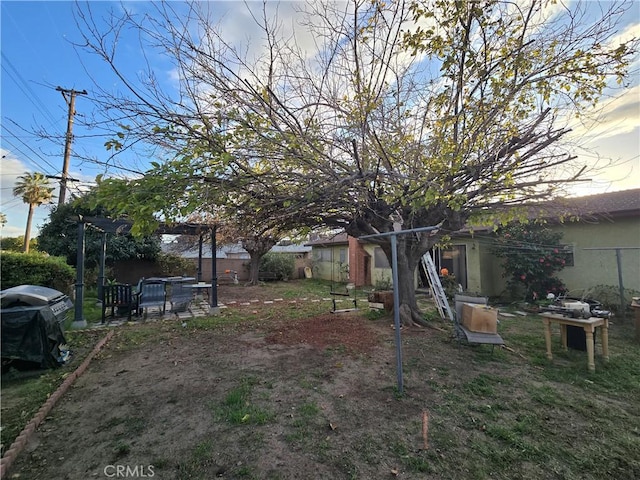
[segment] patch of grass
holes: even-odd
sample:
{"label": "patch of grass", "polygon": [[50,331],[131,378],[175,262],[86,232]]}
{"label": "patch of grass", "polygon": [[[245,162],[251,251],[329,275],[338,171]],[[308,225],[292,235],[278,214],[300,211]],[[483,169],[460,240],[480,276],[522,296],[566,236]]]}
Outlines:
{"label": "patch of grass", "polygon": [[206,440],[196,445],[196,446],[192,453],[192,458],[196,461],[202,462],[207,460],[211,456],[213,449],[213,442],[210,440]]}
{"label": "patch of grass", "polygon": [[[100,323],[102,319],[102,308],[95,291],[91,292],[85,292],[85,295],[83,299],[83,316],[88,324],[93,324]],[[69,325],[65,324],[67,327],[73,322],[73,312],[69,312],[68,315]]]}
{"label": "patch of grass", "polygon": [[239,385],[228,392],[221,405],[211,405],[217,417],[225,421],[234,425],[248,424],[263,425],[274,419],[274,414],[252,402],[253,387],[257,384],[257,380],[252,377],[247,377],[241,381]]}
{"label": "patch of grass", "polygon": [[69,374],[81,363],[85,356],[100,338],[105,335],[104,331],[100,332],[89,330],[64,332],[67,343],[73,354],[71,362],[57,369],[18,371],[12,368],[2,376],[1,390],[2,408],[0,437],[2,446],[1,451],[3,455],[21,431],[32,418],[46,400],[60,385]]}
{"label": "patch of grass", "polygon": [[528,390],[531,400],[538,403],[542,405],[551,406],[560,404],[561,399],[560,395],[554,387],[550,385],[542,385],[540,386],[530,386]]}
{"label": "patch of grass", "polygon": [[150,464],[151,465],[156,469],[160,470],[165,469],[171,464],[170,460],[164,457],[157,457],[152,460]]}
{"label": "patch of grass", "polygon": [[463,389],[465,392],[474,396],[486,397],[490,397],[494,395],[495,391],[494,387],[497,382],[495,378],[485,374],[482,374],[463,385]]}
{"label": "patch of grass", "polygon": [[328,425],[323,426],[320,416],[321,410],[315,402],[305,402],[294,409],[291,414],[292,421],[291,424],[292,430],[284,436],[286,440],[295,447],[300,448],[308,452],[323,455],[329,447],[326,437],[326,432],[323,428],[329,429]]}
{"label": "patch of grass", "polygon": [[214,446],[213,440],[206,439],[196,444],[190,453],[184,456],[177,466],[177,480],[184,480],[198,478],[205,478],[207,469],[210,465]]}
{"label": "patch of grass", "polygon": [[[11,374],[3,375],[2,384],[2,429],[0,433],[2,441],[2,454],[6,450],[48,397],[62,381],[60,373],[55,371],[48,371],[34,378],[4,378]],[[7,400],[11,398],[16,400]]]}
{"label": "patch of grass", "polygon": [[325,354],[329,355],[335,355],[340,356],[344,355],[347,350],[345,345],[343,344],[335,344],[325,348]]}
{"label": "patch of grass", "polygon": [[119,441],[115,444],[114,448],[114,452],[118,458],[125,456],[130,453],[131,449],[131,446],[127,443],[123,441]]}
{"label": "patch of grass", "polygon": [[409,471],[416,473],[430,473],[434,472],[434,469],[430,462],[428,453],[424,451],[412,451],[403,441],[396,438],[397,439],[391,441],[390,448],[391,452],[402,462]]}
{"label": "patch of grass", "polygon": [[156,325],[149,323],[129,323],[117,330],[112,347],[117,350],[129,350],[138,348],[142,345],[146,345],[159,342],[162,337],[162,325]]}

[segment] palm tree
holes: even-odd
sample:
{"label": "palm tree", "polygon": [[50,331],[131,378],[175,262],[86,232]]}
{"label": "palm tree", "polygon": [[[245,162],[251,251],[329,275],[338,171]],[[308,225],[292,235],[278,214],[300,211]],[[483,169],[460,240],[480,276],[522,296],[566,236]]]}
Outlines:
{"label": "palm tree", "polygon": [[29,245],[32,219],[35,207],[52,201],[54,188],[50,186],[48,178],[43,174],[38,172],[31,174],[27,172],[23,175],[19,176],[13,191],[14,196],[21,196],[24,203],[29,204],[29,209],[24,240],[23,250],[26,254],[29,250]]}

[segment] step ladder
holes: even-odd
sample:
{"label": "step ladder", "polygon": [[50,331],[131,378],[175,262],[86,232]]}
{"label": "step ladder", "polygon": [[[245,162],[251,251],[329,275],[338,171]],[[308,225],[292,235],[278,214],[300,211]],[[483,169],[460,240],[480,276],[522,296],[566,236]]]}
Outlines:
{"label": "step ladder", "polygon": [[430,286],[431,291],[433,296],[441,318],[450,320],[455,323],[456,321],[450,308],[449,303],[441,283],[434,263],[429,253],[428,252],[423,255],[421,262],[427,276]]}

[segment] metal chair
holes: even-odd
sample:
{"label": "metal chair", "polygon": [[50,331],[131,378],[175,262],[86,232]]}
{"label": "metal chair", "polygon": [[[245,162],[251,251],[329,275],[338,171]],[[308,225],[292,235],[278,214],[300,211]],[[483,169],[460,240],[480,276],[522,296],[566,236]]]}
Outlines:
{"label": "metal chair", "polygon": [[171,307],[171,312],[174,313],[187,311],[189,308],[193,299],[193,290],[185,286],[185,283],[181,282],[172,282],[170,286],[170,291],[169,300]]}
{"label": "metal chair", "polygon": [[131,321],[132,311],[136,306],[136,304],[132,286],[127,284],[112,284],[103,286],[102,311],[102,323],[105,323],[107,309],[111,307],[111,317],[115,317],[115,309],[126,309],[128,320]]}
{"label": "metal chair", "polygon": [[166,309],[166,298],[165,283],[161,281],[147,281],[143,280],[139,283],[139,287],[137,297],[137,313],[138,317],[142,313],[147,314],[150,307],[158,307],[164,316]]}

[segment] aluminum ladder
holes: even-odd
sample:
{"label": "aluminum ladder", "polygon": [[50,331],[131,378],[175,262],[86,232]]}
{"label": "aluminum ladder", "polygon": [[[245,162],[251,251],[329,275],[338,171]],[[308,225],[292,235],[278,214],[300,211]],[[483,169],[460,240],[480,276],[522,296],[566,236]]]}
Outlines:
{"label": "aluminum ladder", "polygon": [[427,251],[422,258],[422,265],[427,275],[429,282],[431,291],[440,315],[444,319],[448,318],[450,320],[455,323],[456,321],[450,308],[449,303],[437,273],[435,265],[429,253]]}

